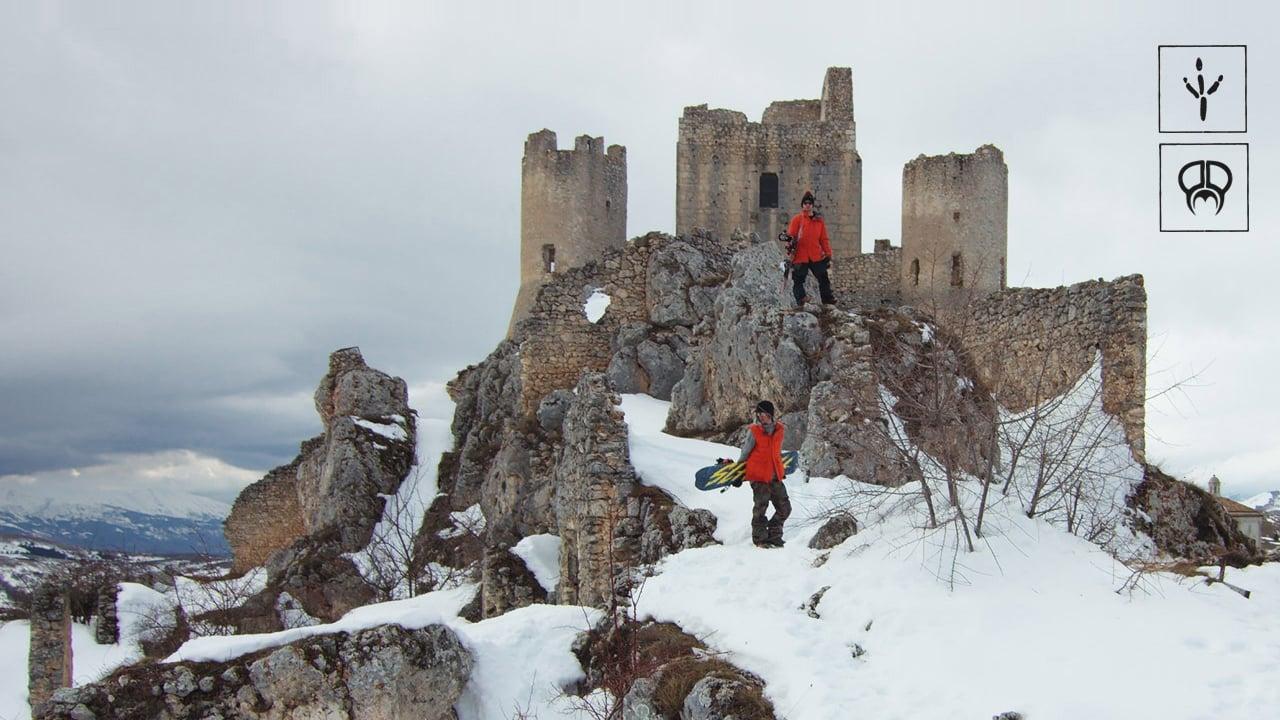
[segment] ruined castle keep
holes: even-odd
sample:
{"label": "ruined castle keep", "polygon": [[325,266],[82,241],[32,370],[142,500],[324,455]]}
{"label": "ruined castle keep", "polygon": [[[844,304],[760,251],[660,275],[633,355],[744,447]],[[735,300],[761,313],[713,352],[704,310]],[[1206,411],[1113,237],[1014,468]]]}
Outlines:
{"label": "ruined castle keep", "polygon": [[605,249],[622,247],[626,239],[627,185],[625,148],[617,144],[606,148],[602,137],[578,136],[573,150],[558,150],[556,133],[545,129],[528,135],[522,160],[520,286],[508,332],[514,331],[515,325],[529,313],[539,288],[557,271],[579,266],[599,256]]}
{"label": "ruined castle keep", "polygon": [[710,108],[705,104],[685,108],[679,123],[676,188],[676,233],[687,236],[696,227],[725,238],[735,229],[756,233],[762,238],[773,239],[798,210],[805,190],[813,191],[825,219],[836,257],[849,258],[861,253],[862,179],[861,159],[856,150],[851,69],[835,67],[827,69],[820,99],[772,102],[758,122],[748,122],[744,112]]}
{"label": "ruined castle keep", "polygon": [[985,144],[971,154],[951,154],[940,156],[919,156],[904,166],[902,186],[902,262],[900,282],[904,301],[934,311],[965,304],[969,300],[1006,288],[1008,195],[1008,172],[1001,150]]}

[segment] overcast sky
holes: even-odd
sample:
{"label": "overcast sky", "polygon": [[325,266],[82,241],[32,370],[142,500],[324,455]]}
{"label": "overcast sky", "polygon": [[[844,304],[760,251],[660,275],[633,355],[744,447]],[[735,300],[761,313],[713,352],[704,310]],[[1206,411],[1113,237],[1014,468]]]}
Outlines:
{"label": "overcast sky", "polygon": [[[1149,392],[1194,375],[1194,387],[1148,405],[1148,456],[1175,473],[1202,482],[1215,472],[1235,497],[1280,487],[1276,313],[1280,292],[1276,223],[1277,77],[1274,3],[1145,2],[979,3],[572,3],[448,4],[66,3],[0,0],[0,475],[52,481],[74,477],[177,484],[220,498],[292,455],[320,426],[310,398],[333,349],[359,344],[369,362],[424,389],[423,415],[448,415],[437,384],[485,356],[505,333],[518,278],[520,158],[527,133],[550,127],[565,148],[584,132],[627,146],[630,236],[673,228],[676,125],[683,106],[705,102],[758,116],[770,100],[818,97],[827,65],[852,66],[858,149],[864,162],[863,237],[899,239],[902,164],[921,153],[970,152],[987,141],[1003,149],[1009,168],[1009,275],[1011,284],[1047,286],[1141,272],[1149,294]],[[1156,61],[1158,44],[1248,44],[1249,132],[1226,140],[1250,143],[1251,232],[1243,234],[1158,233],[1158,143],[1196,140],[1157,134]]]}

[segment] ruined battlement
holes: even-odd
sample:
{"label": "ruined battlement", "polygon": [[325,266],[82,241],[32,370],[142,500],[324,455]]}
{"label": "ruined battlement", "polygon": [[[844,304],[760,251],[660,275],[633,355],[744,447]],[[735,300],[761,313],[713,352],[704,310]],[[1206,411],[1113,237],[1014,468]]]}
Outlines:
{"label": "ruined battlement", "polygon": [[686,107],[680,120],[677,153],[677,234],[689,236],[696,226],[725,239],[736,229],[772,239],[799,209],[800,198],[811,190],[822,209],[836,256],[850,257],[861,252],[861,159],[857,153],[852,101],[852,81],[850,68],[828,68],[821,98],[771,102],[759,122],[749,122],[744,112],[709,108],[705,105]]}
{"label": "ruined battlement", "polygon": [[509,334],[527,313],[539,288],[558,270],[585,264],[607,249],[620,247],[625,242],[627,197],[626,151],[621,145],[606,146],[603,137],[577,136],[572,150],[558,150],[556,132],[544,129],[527,136],[522,164],[520,286],[509,328]]}
{"label": "ruined battlement", "polygon": [[991,145],[982,145],[973,154],[922,155],[904,165],[902,192],[902,290],[905,301],[929,310],[936,315],[945,314],[947,308],[961,306],[970,300],[1006,288],[1007,259],[1008,171],[1001,150]]}

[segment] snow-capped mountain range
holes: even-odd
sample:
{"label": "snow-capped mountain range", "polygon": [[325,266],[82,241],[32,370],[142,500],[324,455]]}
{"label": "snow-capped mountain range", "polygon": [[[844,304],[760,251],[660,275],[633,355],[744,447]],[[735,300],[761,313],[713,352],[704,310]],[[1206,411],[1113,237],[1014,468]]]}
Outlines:
{"label": "snow-capped mountain range", "polygon": [[73,497],[67,497],[58,489],[39,484],[6,483],[0,486],[0,532],[44,538],[83,548],[157,554],[181,554],[202,553],[224,555],[230,553],[222,533],[222,522],[230,508],[226,503],[174,489],[129,489],[111,490],[89,487],[77,489]]}
{"label": "snow-capped mountain range", "polygon": [[1257,509],[1270,516],[1280,514],[1280,490],[1273,490],[1256,495],[1241,501],[1245,505]]}

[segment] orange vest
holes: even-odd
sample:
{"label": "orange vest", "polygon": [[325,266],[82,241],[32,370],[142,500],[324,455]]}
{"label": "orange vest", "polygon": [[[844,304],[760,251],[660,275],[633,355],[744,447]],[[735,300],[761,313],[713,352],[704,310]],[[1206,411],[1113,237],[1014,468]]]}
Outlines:
{"label": "orange vest", "polygon": [[782,446],[785,429],[782,423],[775,422],[775,429],[772,435],[766,434],[759,423],[751,425],[751,431],[754,436],[755,444],[746,461],[745,480],[752,482],[765,482],[781,481],[785,476],[785,470],[781,455]]}

